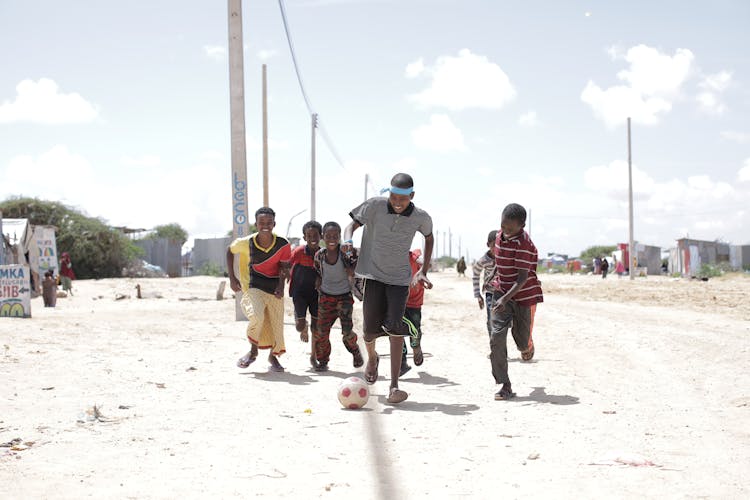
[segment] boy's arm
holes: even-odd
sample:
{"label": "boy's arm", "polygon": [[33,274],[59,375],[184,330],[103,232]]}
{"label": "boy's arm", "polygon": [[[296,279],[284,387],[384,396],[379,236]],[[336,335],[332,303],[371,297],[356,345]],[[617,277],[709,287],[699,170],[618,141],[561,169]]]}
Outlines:
{"label": "boy's arm", "polygon": [[273,294],[278,298],[282,298],[284,295],[284,288],[286,281],[289,277],[290,263],[287,261],[280,261],[279,264],[279,278],[277,286]]}
{"label": "boy's arm", "polygon": [[426,275],[430,268],[431,260],[431,256],[434,244],[434,236],[431,234],[425,237],[425,246],[423,254],[423,263],[421,268],[415,274],[412,280],[411,286],[415,286],[421,282],[426,289],[431,289],[433,285],[429,280]]}
{"label": "boy's arm", "polygon": [[341,250],[345,253],[353,248],[352,238],[354,233],[358,228],[362,226],[358,221],[353,219],[345,228],[343,234],[344,243],[341,246]]}
{"label": "boy's arm", "polygon": [[481,258],[476,261],[472,267],[472,280],[474,297],[478,300],[479,308],[483,310],[484,304],[484,300],[481,295],[480,286],[480,279],[483,268],[482,263],[486,257],[485,253]]}
{"label": "boy's arm", "polygon": [[505,306],[523,287],[528,279],[529,275],[529,271],[526,269],[518,269],[518,276],[516,281],[513,285],[497,302],[493,307],[493,310],[500,312],[504,311]]}
{"label": "boy's arm", "polygon": [[241,289],[241,285],[235,273],[234,268],[234,253],[232,253],[230,248],[228,248],[226,253],[226,257],[227,269],[229,278],[230,288],[235,292],[239,292]]}

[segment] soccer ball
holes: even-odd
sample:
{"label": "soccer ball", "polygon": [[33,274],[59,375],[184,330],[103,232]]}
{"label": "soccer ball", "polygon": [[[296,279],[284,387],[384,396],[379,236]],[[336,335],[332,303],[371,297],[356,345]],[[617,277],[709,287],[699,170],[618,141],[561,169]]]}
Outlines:
{"label": "soccer ball", "polygon": [[363,407],[367,402],[369,398],[369,389],[364,380],[358,377],[348,377],[342,381],[338,388],[338,398],[343,407],[347,409],[358,409]]}

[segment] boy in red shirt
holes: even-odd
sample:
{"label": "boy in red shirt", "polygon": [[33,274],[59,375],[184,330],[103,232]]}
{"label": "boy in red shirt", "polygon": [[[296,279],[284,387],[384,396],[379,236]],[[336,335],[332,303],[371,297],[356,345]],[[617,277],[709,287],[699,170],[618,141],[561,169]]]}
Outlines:
{"label": "boy in red shirt", "polygon": [[[409,328],[410,336],[410,343],[413,350],[413,357],[415,365],[420,366],[423,362],[423,353],[421,347],[421,308],[423,304],[425,288],[431,288],[432,284],[427,279],[428,285],[418,284],[415,286],[410,286],[404,316],[404,321]],[[416,249],[409,252],[410,265],[414,276],[419,270],[423,262],[422,258],[422,253],[420,249]],[[404,343],[401,362],[400,375],[403,375],[411,369],[407,362],[407,348],[406,343]]]}
{"label": "boy in red shirt", "polygon": [[[308,327],[312,334],[313,340],[310,359],[311,365],[316,368],[314,339],[317,331],[318,309],[318,294],[316,287],[317,273],[314,266],[314,256],[319,249],[323,230],[319,222],[312,220],[303,225],[303,238],[307,245],[301,245],[292,250],[290,262],[291,270],[290,275],[289,294],[293,302],[295,314],[295,326],[300,335],[300,339],[304,342],[309,342]],[[309,326],[306,319],[308,310],[310,315],[310,321]]]}
{"label": "boy in red shirt", "polygon": [[532,308],[543,301],[542,289],[536,274],[538,256],[537,249],[525,231],[526,210],[520,205],[514,203],[506,206],[502,213],[501,227],[495,242],[495,264],[496,270],[492,285],[494,289],[491,321],[492,327],[490,339],[492,373],[497,384],[502,384],[501,388],[495,395],[495,400],[506,400],[514,397],[508,373],[507,350],[507,333],[510,328],[514,340],[524,359],[530,359],[533,354],[533,345],[529,348],[529,341],[533,320]]}

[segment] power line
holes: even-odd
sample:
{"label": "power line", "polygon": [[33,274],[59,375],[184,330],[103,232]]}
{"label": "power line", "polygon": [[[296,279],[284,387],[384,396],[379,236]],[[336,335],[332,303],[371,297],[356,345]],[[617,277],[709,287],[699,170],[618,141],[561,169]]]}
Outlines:
{"label": "power line", "polygon": [[285,4],[283,0],[278,0],[284,28],[290,51],[295,71],[303,98],[310,115],[317,114],[317,127],[320,131],[321,135],[329,150],[335,159],[344,170],[347,170],[343,161],[337,151],[328,133],[321,123],[319,114],[315,112],[304,86],[292,39],[286,14]]}

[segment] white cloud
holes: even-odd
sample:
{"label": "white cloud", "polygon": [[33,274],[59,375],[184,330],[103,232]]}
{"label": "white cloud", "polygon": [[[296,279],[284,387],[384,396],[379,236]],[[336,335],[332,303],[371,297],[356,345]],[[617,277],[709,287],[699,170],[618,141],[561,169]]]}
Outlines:
{"label": "white cloud", "polygon": [[678,48],[673,56],[661,53],[656,49],[643,45],[639,45],[630,48],[622,57],[618,49],[611,47],[608,51],[612,59],[624,59],[630,67],[617,73],[617,78],[626,84],[613,86],[604,90],[592,81],[588,82],[581,95],[581,100],[589,105],[597,117],[605,122],[608,127],[614,127],[624,123],[627,117],[631,117],[633,122],[648,125],[653,125],[659,122],[660,115],[671,110],[673,101],[679,98],[682,86],[691,74],[694,56],[690,50]]}
{"label": "white cloud", "polygon": [[532,110],[522,114],[519,118],[519,125],[526,127],[536,127],[539,123],[536,112]]}
{"label": "white cloud", "polygon": [[[499,109],[515,98],[516,92],[508,77],[499,65],[489,61],[487,57],[474,54],[469,49],[462,49],[457,56],[440,56],[433,67],[424,67],[420,74],[426,74],[432,77],[431,85],[426,89],[416,94],[409,96],[409,100],[424,108],[439,107],[456,111],[470,108]],[[410,74],[415,73],[419,66],[413,66]],[[407,74],[411,71],[407,68]]]}
{"label": "white cloud", "polygon": [[425,69],[424,63],[422,58],[418,59],[418,60],[408,64],[405,70],[405,74],[406,78],[413,79],[420,75]]}
{"label": "white cloud", "polygon": [[156,155],[144,155],[140,157],[132,157],[126,156],[121,158],[120,162],[123,166],[130,167],[149,167],[147,168],[160,166],[161,162],[160,157]]}
{"label": "white cloud", "polygon": [[672,104],[668,100],[658,97],[646,97],[629,87],[625,86],[614,86],[603,90],[590,80],[581,95],[581,100],[591,107],[596,117],[603,121],[608,127],[613,128],[626,122],[627,117],[631,117],[633,123],[645,125],[653,125],[658,123],[660,113],[665,113],[671,110]]}
{"label": "white cloud", "polygon": [[[246,151],[251,152],[255,152],[262,151],[263,144],[262,144],[261,140],[255,138],[248,135],[246,135]],[[277,140],[270,138],[268,140],[268,151],[279,150],[284,150],[288,149],[289,145],[288,141],[282,140]]]}
{"label": "white cloud", "polygon": [[257,51],[257,56],[261,61],[266,61],[276,56],[278,52],[277,50],[273,49],[262,49]]}
{"label": "white cloud", "polygon": [[750,182],[750,158],[745,160],[744,165],[738,172],[737,178],[739,182]]}
{"label": "white cloud", "polygon": [[204,45],[203,48],[204,52],[208,57],[217,61],[225,61],[227,57],[227,49],[225,46],[211,45]]}
{"label": "white cloud", "polygon": [[21,81],[16,87],[17,94],[14,101],[4,101],[0,108],[0,123],[29,122],[48,124],[62,124],[91,122],[97,117],[98,111],[95,106],[76,93],[63,94],[59,90],[57,83],[51,79],[41,78],[38,82],[28,79]]}
{"label": "white cloud", "polygon": [[30,155],[19,155],[10,159],[4,171],[0,171],[0,185],[6,196],[30,196],[55,200],[69,200],[78,206],[77,194],[81,186],[86,186],[91,176],[92,171],[89,162],[84,157],[70,152],[66,145],[56,145],[50,150],[40,155],[36,158]]}
{"label": "white cloud", "polygon": [[734,131],[721,131],[720,134],[722,138],[735,142],[742,144],[750,143],[750,133]]}
{"label": "white cloud", "polygon": [[419,127],[412,131],[412,138],[415,145],[419,148],[438,152],[459,151],[464,151],[466,149],[462,132],[453,123],[447,115],[441,114],[435,114],[430,116],[430,123]]}
{"label": "white cloud", "polygon": [[726,107],[720,98],[720,94],[724,92],[731,84],[732,78],[732,74],[726,70],[715,74],[705,76],[698,85],[702,89],[696,97],[700,109],[705,112],[718,115],[726,111]]}

